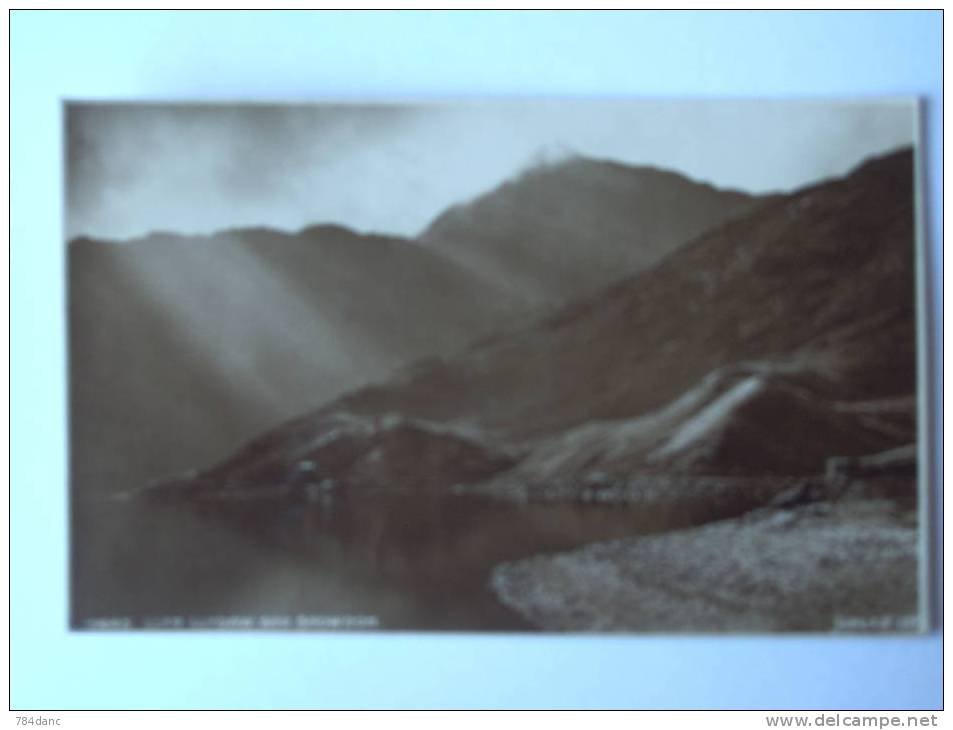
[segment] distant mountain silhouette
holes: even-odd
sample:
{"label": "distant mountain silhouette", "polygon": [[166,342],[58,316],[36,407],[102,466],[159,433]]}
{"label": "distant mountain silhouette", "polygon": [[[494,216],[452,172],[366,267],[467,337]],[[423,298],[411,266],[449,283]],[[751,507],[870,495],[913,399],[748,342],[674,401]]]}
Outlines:
{"label": "distant mountain silhouette", "polygon": [[[322,478],[321,465],[344,436],[348,437],[346,464],[331,475],[338,487],[435,488],[424,473],[434,454],[463,449],[469,458],[466,474],[440,473],[444,490],[479,475],[512,473],[524,480],[580,477],[593,470],[623,473],[672,470],[699,473],[820,473],[828,456],[864,454],[914,441],[916,379],[912,151],[904,150],[866,163],[848,176],[767,201],[742,216],[709,230],[651,267],[503,335],[487,338],[453,358],[428,360],[391,381],[360,389],[261,436],[224,462],[179,486],[215,495],[239,488],[274,490],[296,479],[303,461],[317,465],[303,484]],[[378,449],[395,423],[413,423],[413,454],[421,473],[401,471],[400,484],[363,464],[383,457]],[[356,427],[366,448],[353,448]],[[390,450],[404,465],[409,457]]]}
{"label": "distant mountain silhouette", "polygon": [[705,230],[750,208],[759,198],[702,184],[673,172],[578,157],[560,162],[537,166],[468,203],[452,207],[436,218],[419,239],[532,303],[566,301],[648,267],[686,241]]}

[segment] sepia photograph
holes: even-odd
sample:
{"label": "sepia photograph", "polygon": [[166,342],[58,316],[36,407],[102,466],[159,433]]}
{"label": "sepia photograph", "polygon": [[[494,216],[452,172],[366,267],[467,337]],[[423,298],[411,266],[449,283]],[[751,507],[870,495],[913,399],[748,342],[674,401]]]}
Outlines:
{"label": "sepia photograph", "polygon": [[396,631],[630,633],[906,633],[926,630],[923,450],[918,317],[918,108],[914,99],[527,99],[224,104],[64,102],[68,349],[70,628],[80,631]]}

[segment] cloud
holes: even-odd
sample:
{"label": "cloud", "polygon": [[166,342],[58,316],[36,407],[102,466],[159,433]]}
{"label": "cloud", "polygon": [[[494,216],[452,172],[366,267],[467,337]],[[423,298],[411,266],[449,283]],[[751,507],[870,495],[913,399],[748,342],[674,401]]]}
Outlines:
{"label": "cloud", "polygon": [[161,229],[193,234],[237,226],[262,225],[292,230],[320,222],[336,222],[358,229],[414,236],[447,206],[473,197],[512,176],[537,159],[571,153],[673,169],[714,184],[757,192],[785,190],[847,171],[866,157],[913,142],[914,108],[910,102],[862,102],[545,100],[403,105],[250,105],[70,104],[67,116],[68,233],[122,239]]}

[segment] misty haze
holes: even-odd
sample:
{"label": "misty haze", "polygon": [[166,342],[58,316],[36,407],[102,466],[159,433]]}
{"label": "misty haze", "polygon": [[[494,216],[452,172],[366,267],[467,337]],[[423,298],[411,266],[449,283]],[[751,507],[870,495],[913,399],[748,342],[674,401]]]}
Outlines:
{"label": "misty haze", "polygon": [[69,283],[71,496],[71,624],[74,628],[575,631],[903,631],[923,629],[919,578],[914,105],[908,102],[608,101],[590,100],[434,104],[196,105],[70,103],[66,113]]}

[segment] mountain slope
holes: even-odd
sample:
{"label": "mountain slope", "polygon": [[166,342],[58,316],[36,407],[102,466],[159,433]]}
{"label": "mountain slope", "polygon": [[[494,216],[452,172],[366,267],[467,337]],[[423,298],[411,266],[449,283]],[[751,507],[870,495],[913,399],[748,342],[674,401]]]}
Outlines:
{"label": "mountain slope", "polygon": [[[916,385],[912,152],[906,150],[866,163],[844,179],[823,183],[763,204],[744,216],[710,230],[651,268],[514,331],[486,339],[451,360],[431,360],[407,371],[402,378],[356,391],[264,435],[203,476],[203,489],[220,489],[227,483],[240,483],[265,467],[270,475],[288,474],[341,413],[368,419],[394,413],[421,423],[445,424],[480,436],[486,449],[501,441],[520,451],[526,478],[545,475],[545,450],[554,448],[564,461],[588,443],[602,450],[564,470],[568,479],[595,468],[612,467],[624,471],[682,469],[715,473],[747,472],[819,473],[827,456],[864,453],[913,441],[914,415],[879,406],[887,399],[911,404]],[[572,428],[592,428],[599,421],[604,430],[593,439],[570,438]],[[632,445],[605,457],[614,435]],[[497,467],[495,474],[506,471],[496,452],[488,451]],[[414,447],[422,460],[429,446],[424,439]]]}
{"label": "mountain slope", "polygon": [[512,315],[512,301],[454,264],[410,241],[374,236],[361,236],[342,228],[323,225],[291,235],[263,229],[232,230],[208,238],[159,234],[125,244],[77,239],[70,243],[71,419],[73,474],[81,490],[113,490],[212,461],[269,425],[363,383],[384,377],[394,367],[424,355],[446,353]]}
{"label": "mountain slope", "polygon": [[844,179],[822,184],[764,204],[747,215],[710,230],[653,267],[503,337],[486,340],[452,363],[436,364],[406,380],[349,394],[333,407],[362,412],[396,411],[434,420],[461,419],[519,437],[547,434],[593,419],[628,417],[664,406],[715,369],[743,361],[798,358],[812,374],[804,376],[845,400],[909,395],[915,388],[915,347],[912,153],[904,151],[866,164]]}
{"label": "mountain slope", "polygon": [[[474,338],[518,325],[539,304],[566,301],[574,292],[609,282],[639,268],[686,239],[688,233],[750,205],[749,196],[721,192],[671,173],[579,159],[531,172],[470,204],[443,214],[419,241],[356,234],[336,226],[316,226],[292,235],[266,229],[240,229],[197,238],[163,233],[124,243],[73,240],[70,245],[71,406],[73,474],[82,491],[119,488],[211,461],[266,427],[356,387],[388,377],[394,368],[423,357],[447,356]],[[474,269],[466,252],[489,255],[492,265]],[[529,271],[539,280],[523,281]]]}
{"label": "mountain slope", "polygon": [[760,199],[742,193],[720,190],[667,171],[578,157],[561,162],[537,167],[466,204],[455,206],[441,214],[421,235],[419,240],[533,303],[560,302],[585,294],[651,265],[675,248],[710,227],[746,211]]}

